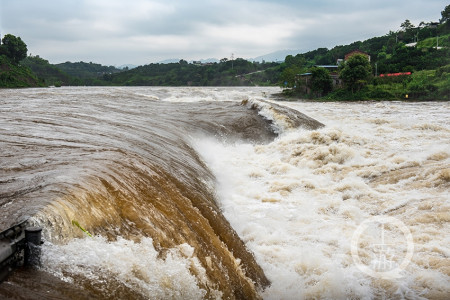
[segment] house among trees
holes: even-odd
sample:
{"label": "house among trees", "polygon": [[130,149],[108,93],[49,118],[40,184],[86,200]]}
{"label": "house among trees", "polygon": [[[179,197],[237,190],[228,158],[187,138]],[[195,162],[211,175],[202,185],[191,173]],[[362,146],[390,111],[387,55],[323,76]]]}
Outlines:
{"label": "house among trees", "polygon": [[[339,73],[339,66],[346,61],[351,57],[357,54],[360,54],[366,57],[370,63],[370,55],[364,51],[358,50],[353,50],[345,55],[343,59],[338,59],[336,65],[315,65],[314,67],[327,69],[332,82],[333,89],[342,87],[343,81]],[[301,74],[297,74],[295,79],[296,83],[296,88],[300,90],[306,94],[310,94],[312,90],[311,87],[313,80],[313,73],[309,72]]]}
{"label": "house among trees", "polygon": [[359,50],[354,50],[350,52],[345,55],[344,60],[345,61],[347,61],[350,57],[354,55],[359,54],[366,56],[369,62],[371,61],[371,58],[369,54],[363,51]]}
{"label": "house among trees", "polygon": [[315,65],[315,67],[323,68],[327,70],[328,70],[330,76],[332,80],[333,87],[339,87],[342,85],[342,81],[339,77],[339,74],[338,69],[339,65]]}
{"label": "house among trees", "polygon": [[298,73],[295,77],[295,88],[296,88],[305,94],[310,94],[311,92],[311,85],[312,73],[308,72],[307,73],[299,74]]}
{"label": "house among trees", "polygon": [[[295,79],[296,83],[296,87],[306,94],[310,94],[311,92],[311,88],[313,73],[309,72],[301,74],[297,74]],[[342,85],[342,81],[339,77],[338,69],[339,65],[315,65],[314,67],[318,68],[322,68],[327,70],[330,77],[332,81],[332,84],[333,88],[339,87]]]}

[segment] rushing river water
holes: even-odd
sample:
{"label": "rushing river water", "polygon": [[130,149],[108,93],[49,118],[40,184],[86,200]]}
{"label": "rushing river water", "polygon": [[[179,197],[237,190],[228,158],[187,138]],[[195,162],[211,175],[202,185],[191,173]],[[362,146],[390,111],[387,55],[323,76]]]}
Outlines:
{"label": "rushing river water", "polygon": [[[7,297],[78,299],[82,298],[185,299],[217,298],[316,299],[380,298],[445,299],[450,293],[450,117],[449,102],[413,103],[402,102],[326,103],[275,101],[276,88],[59,88],[44,89],[0,90],[0,231],[29,216],[31,223],[44,227],[42,266],[37,270],[20,269],[0,286],[0,295]],[[74,222],[75,221],[95,237],[89,238]]]}

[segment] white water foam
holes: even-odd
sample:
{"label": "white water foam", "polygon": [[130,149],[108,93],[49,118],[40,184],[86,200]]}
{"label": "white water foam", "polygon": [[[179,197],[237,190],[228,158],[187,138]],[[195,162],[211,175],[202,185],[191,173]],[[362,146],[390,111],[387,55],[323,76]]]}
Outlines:
{"label": "white water foam", "polygon": [[276,87],[268,87],[263,89],[256,87],[183,87],[166,89],[168,88],[155,88],[143,88],[140,92],[141,94],[150,95],[154,95],[163,91],[171,91],[164,97],[160,97],[161,101],[178,102],[193,102],[216,101],[235,101],[239,102],[250,99],[269,99],[270,95],[274,93],[280,92],[280,88]]}
{"label": "white water foam", "polygon": [[[202,299],[207,292],[199,287],[199,281],[207,285],[206,272],[194,254],[194,249],[186,243],[169,250],[164,258],[159,257],[153,246],[152,238],[142,238],[140,242],[135,242],[118,237],[116,241],[111,242],[102,237],[97,236],[92,238],[74,239],[64,245],[57,245],[47,242],[43,245],[42,256],[43,268],[63,280],[74,283],[87,285],[91,283],[107,298],[116,298],[115,291],[120,284],[125,288],[146,298],[157,299]],[[216,298],[220,298],[222,293],[215,291]],[[192,274],[190,270],[195,270],[197,277]]]}
{"label": "white water foam", "polygon": [[[207,138],[196,139],[193,143],[217,178],[217,192],[220,203],[226,217],[256,257],[272,284],[263,294],[265,299],[354,298],[362,299],[383,298],[444,298],[450,294],[449,274],[450,236],[450,201],[448,191],[450,184],[450,136],[447,104],[369,103],[292,103],[287,104],[329,125],[317,131],[298,130],[286,132],[269,145],[238,144],[226,145]],[[414,242],[414,254],[411,262],[400,272],[401,278],[373,278],[359,269],[351,254],[352,239],[360,224],[376,215],[389,215],[399,220],[411,231]],[[402,234],[397,232],[389,237],[392,247],[390,255],[392,262],[398,266],[405,255],[407,242]],[[366,233],[358,244],[361,248],[359,254],[367,264],[380,262],[371,256],[368,245],[378,242]]]}

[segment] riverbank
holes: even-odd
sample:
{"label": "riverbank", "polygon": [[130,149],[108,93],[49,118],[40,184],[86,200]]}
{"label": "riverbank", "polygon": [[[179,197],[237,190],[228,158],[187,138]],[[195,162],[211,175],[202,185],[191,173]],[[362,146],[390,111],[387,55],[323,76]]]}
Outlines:
{"label": "riverbank", "polygon": [[410,75],[397,76],[393,77],[379,77],[373,78],[372,83],[367,85],[358,91],[353,92],[344,88],[339,88],[334,90],[328,94],[323,96],[317,96],[313,94],[306,94],[301,92],[297,89],[285,89],[281,95],[289,98],[298,99],[298,98],[323,101],[351,101],[374,100],[402,100],[425,101],[437,100],[440,101],[450,101],[450,65],[446,65],[433,70],[425,70],[414,72]]}

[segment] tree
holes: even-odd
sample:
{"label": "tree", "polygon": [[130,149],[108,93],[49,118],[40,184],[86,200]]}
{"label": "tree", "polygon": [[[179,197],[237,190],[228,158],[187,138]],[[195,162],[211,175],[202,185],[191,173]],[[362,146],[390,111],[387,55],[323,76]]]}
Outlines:
{"label": "tree", "polygon": [[311,88],[312,90],[320,95],[329,93],[332,89],[332,80],[330,76],[329,71],[324,68],[318,67],[313,67],[310,72],[312,73],[311,78]]}
{"label": "tree", "polygon": [[414,26],[410,21],[411,20],[406,19],[408,20],[406,20],[402,23],[400,27],[406,32],[411,29],[415,27]]}
{"label": "tree", "polygon": [[289,67],[291,68],[286,68],[281,72],[280,76],[281,82],[281,86],[287,88],[291,88],[295,86],[295,77],[299,72],[299,68],[297,67]]}
{"label": "tree", "polygon": [[305,58],[300,54],[295,55],[297,56],[287,55],[285,58],[285,62],[286,66],[290,67],[293,66],[300,66],[304,65],[305,61]]}
{"label": "tree", "polygon": [[355,54],[350,57],[345,63],[341,65],[340,76],[343,80],[348,89],[352,91],[352,92],[360,90],[363,86],[367,84],[371,76],[372,70],[370,63],[365,55],[359,54]]}
{"label": "tree", "polygon": [[402,30],[399,32],[399,37],[406,43],[415,41],[415,34],[418,33],[414,31],[415,26],[407,19],[401,25]]}
{"label": "tree", "polygon": [[443,11],[441,13],[442,19],[441,17],[440,22],[441,24],[444,23],[448,22],[450,19],[450,5],[447,5]]}
{"label": "tree", "polygon": [[0,55],[5,55],[15,64],[17,64],[22,60],[27,57],[27,45],[23,42],[21,38],[10,34],[6,34],[3,38],[2,40],[2,44],[0,46]]}
{"label": "tree", "polygon": [[281,66],[281,72],[280,77],[281,81],[280,83],[282,87],[291,88],[296,85],[296,75],[305,71],[307,69],[304,65],[306,61],[302,55],[298,54],[296,56],[288,55],[286,56],[285,61]]}

